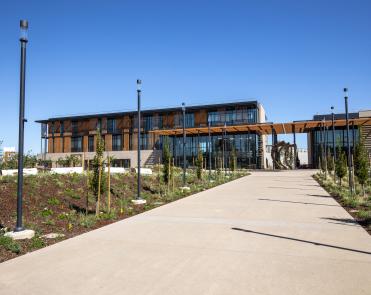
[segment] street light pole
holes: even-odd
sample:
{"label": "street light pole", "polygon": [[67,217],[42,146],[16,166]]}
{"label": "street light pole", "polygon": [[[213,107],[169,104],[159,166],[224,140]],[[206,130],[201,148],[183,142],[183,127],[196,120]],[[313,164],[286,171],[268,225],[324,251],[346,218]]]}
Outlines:
{"label": "street light pole", "polygon": [[334,121],[335,121],[334,108],[335,107],[331,106],[332,114],[332,132],[333,148],[333,153],[334,163],[336,159],[336,151],[335,134],[335,130]]}
{"label": "street light pole", "polygon": [[28,41],[27,35],[28,25],[28,20],[21,20],[20,22],[21,34],[20,38],[21,46],[21,55],[20,78],[20,97],[19,120],[19,127],[18,150],[18,171],[17,194],[17,217],[16,226],[14,231],[17,232],[24,230],[22,222],[23,194],[23,164],[24,142],[24,124],[27,120],[24,118],[25,106],[25,83],[26,51],[26,45]]}
{"label": "street light pole", "polygon": [[345,107],[346,119],[347,137],[347,149],[348,167],[348,178],[349,188],[351,195],[353,194],[352,177],[352,169],[351,164],[352,166],[351,159],[350,145],[349,134],[349,122],[348,103],[348,98],[347,93],[348,89],[346,88],[344,88],[344,95]]}
{"label": "street light pole", "polygon": [[138,110],[137,108],[138,128],[138,132],[137,155],[137,159],[138,165],[137,163],[138,168],[137,175],[137,200],[141,200],[141,188],[140,190],[141,184],[141,80],[137,79],[137,104]]}
{"label": "street light pole", "polygon": [[209,182],[211,178],[211,164],[212,166],[211,162],[212,160],[211,153],[211,133],[210,129],[211,121],[209,116],[208,119],[208,140],[209,144],[208,147],[209,163]]}
{"label": "street light pole", "polygon": [[182,104],[182,108],[183,124],[183,186],[187,185],[186,184],[186,155],[185,151],[186,141],[185,124],[185,113],[186,109],[184,101]]}
{"label": "street light pole", "polygon": [[226,149],[225,145],[226,137],[226,122],[224,123],[223,138],[223,163],[224,173],[226,176],[226,160],[225,162],[226,154]]}
{"label": "street light pole", "polygon": [[335,134],[335,127],[334,125],[335,117],[333,109],[334,111],[334,106],[331,106],[332,114],[332,133],[333,149],[333,159],[334,175],[334,181],[336,181],[335,165],[336,159],[336,151]]}

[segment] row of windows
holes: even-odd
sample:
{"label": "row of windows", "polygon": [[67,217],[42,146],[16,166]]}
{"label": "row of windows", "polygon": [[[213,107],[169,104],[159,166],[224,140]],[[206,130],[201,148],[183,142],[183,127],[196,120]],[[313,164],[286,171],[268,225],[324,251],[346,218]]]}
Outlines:
{"label": "row of windows", "polygon": [[[71,138],[71,152],[82,152],[83,150],[83,137],[81,136],[76,136]],[[119,151],[123,150],[123,136],[120,134],[116,135],[112,135],[112,151]],[[152,149],[152,147],[150,138],[150,134],[141,134],[141,147],[139,147],[143,150],[148,149]],[[94,136],[88,136],[88,151],[90,152],[94,152],[95,150],[94,146],[95,146]],[[131,151],[132,147],[133,135],[130,135],[129,140],[129,147]],[[102,138],[103,142],[105,142],[105,139],[103,135]]]}
{"label": "row of windows", "polygon": [[[235,110],[235,109],[224,111],[209,111],[207,121],[213,126],[226,124],[227,125],[253,123],[257,123],[257,108],[250,109],[246,108],[246,109]],[[164,114],[159,116],[143,115],[141,122],[141,127],[146,131],[150,130],[175,127],[176,129],[183,126],[183,113],[178,113],[174,115],[174,125],[170,126],[170,124],[164,125],[164,120],[169,114]],[[119,133],[118,122],[116,118],[107,118],[107,132],[111,134]],[[188,128],[195,127],[195,114],[191,112],[185,113],[185,127]],[[71,121],[71,130],[73,134],[77,135],[79,131],[79,121]],[[137,116],[132,116],[132,126],[137,129]],[[102,130],[102,119],[99,118],[96,125],[96,129]],[[64,121],[60,121],[60,132],[62,135],[65,131]],[[56,131],[55,122],[51,122],[51,132],[53,136]],[[45,136],[46,130],[46,125],[43,123],[42,130],[42,136]]]}

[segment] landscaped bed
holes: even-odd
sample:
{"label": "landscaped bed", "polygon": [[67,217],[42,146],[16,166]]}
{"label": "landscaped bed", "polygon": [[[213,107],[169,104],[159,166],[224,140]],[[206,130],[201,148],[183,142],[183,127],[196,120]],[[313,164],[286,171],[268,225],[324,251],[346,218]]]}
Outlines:
{"label": "landscaped bed", "polygon": [[[358,184],[356,185],[355,194],[351,195],[350,194],[346,179],[344,178],[341,185],[338,180],[335,184],[333,179],[333,175],[325,175],[325,173],[316,173],[313,177],[331,196],[335,198],[340,205],[344,207],[361,226],[363,226],[368,233],[371,234],[371,184],[370,180],[364,188],[364,189]],[[344,220],[344,222],[351,222],[351,220]]]}
{"label": "landscaped bed", "polygon": [[[155,174],[151,176],[142,176],[142,197],[148,202],[144,205],[133,205],[131,201],[136,197],[136,190],[137,176],[133,174],[121,174],[111,175],[110,193],[111,197],[110,208],[108,208],[108,192],[102,193],[99,214],[96,216],[96,198],[88,187],[87,176],[77,174],[61,175],[45,173],[34,176],[28,176],[24,178],[24,197],[23,216],[25,228],[35,230],[35,237],[29,240],[13,240],[3,235],[6,231],[12,230],[16,224],[17,176],[4,176],[0,178],[0,262],[13,258],[60,241],[126,218],[198,192],[238,178],[247,175],[247,171],[231,173],[226,176],[221,172],[213,174],[209,182],[208,172],[204,172],[203,180],[197,179],[196,174],[189,170],[187,174],[187,184],[191,189],[181,189],[182,185],[181,171],[177,168],[174,173],[174,179],[167,184],[163,183],[162,178]],[[49,234],[56,234],[52,238],[44,236]]]}

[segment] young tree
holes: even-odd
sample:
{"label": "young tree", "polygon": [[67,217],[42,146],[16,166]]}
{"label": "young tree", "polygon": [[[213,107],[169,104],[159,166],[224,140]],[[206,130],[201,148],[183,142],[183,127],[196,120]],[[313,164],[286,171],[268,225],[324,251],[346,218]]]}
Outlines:
{"label": "young tree", "polygon": [[163,153],[162,157],[163,163],[163,177],[165,184],[168,184],[170,180],[170,172],[171,174],[170,168],[171,156],[169,144],[167,140],[165,140],[163,144]]}
{"label": "young tree", "polygon": [[334,170],[334,161],[333,157],[329,154],[328,156],[327,154],[327,168],[329,172],[333,172]]}
{"label": "young tree", "polygon": [[198,179],[201,180],[202,178],[203,159],[203,156],[202,151],[199,144],[198,148],[198,152],[196,162],[196,174]]}
{"label": "young tree", "polygon": [[104,146],[104,142],[102,138],[99,130],[97,130],[96,153],[92,161],[92,175],[90,183],[90,187],[94,194],[96,198],[96,214],[99,215],[100,203],[100,195],[104,193],[106,189],[106,179],[104,174],[102,170],[103,170],[104,161],[103,160]]}
{"label": "young tree", "polygon": [[340,187],[342,184],[342,179],[347,173],[347,161],[345,153],[342,149],[339,148],[338,151],[337,155],[338,155],[335,165],[335,172],[340,181]]}
{"label": "young tree", "polygon": [[362,139],[361,138],[355,147],[354,156],[354,174],[355,174],[357,178],[359,183],[362,185],[363,195],[365,195],[365,190],[364,186],[366,183],[368,179],[369,175],[369,163],[367,151],[363,143]]}
{"label": "young tree", "polygon": [[232,172],[234,172],[236,170],[237,162],[237,157],[235,148],[233,146],[231,154],[231,160],[230,167]]}

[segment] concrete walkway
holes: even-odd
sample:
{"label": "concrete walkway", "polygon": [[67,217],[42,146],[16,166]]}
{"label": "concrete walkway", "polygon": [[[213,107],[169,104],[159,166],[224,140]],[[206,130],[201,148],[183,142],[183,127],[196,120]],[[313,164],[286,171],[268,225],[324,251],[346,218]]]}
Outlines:
{"label": "concrete walkway", "polygon": [[361,227],[354,223],[350,215],[339,206],[310,176],[310,171],[289,172],[256,172],[252,175],[178,201],[137,216],[63,242],[4,263],[0,264],[0,294],[8,295],[17,294],[53,295],[60,294],[128,294],[132,295],[149,294],[163,295],[178,294],[190,295],[205,294],[253,294],[322,294],[371,294],[371,238]]}

